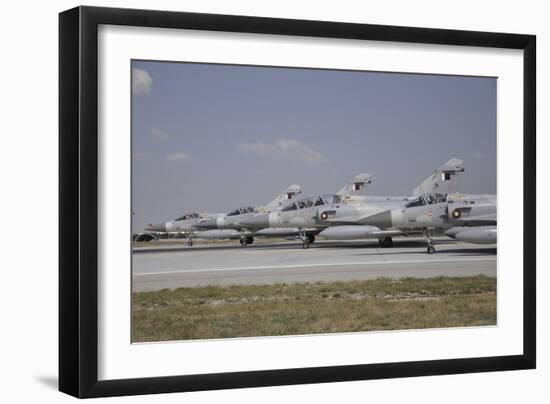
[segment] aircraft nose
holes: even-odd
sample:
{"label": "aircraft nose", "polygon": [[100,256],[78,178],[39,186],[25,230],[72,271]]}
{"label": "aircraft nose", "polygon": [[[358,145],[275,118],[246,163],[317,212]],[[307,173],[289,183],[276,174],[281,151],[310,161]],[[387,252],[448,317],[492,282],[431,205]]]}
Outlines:
{"label": "aircraft nose", "polygon": [[164,223],[160,224],[156,224],[156,225],[151,224],[148,226],[147,226],[145,230],[149,231],[160,232],[166,232],[166,224]]}
{"label": "aircraft nose", "polygon": [[207,219],[203,219],[199,221],[198,226],[205,229],[217,229],[217,222],[216,218],[211,218]]}
{"label": "aircraft nose", "polygon": [[269,227],[269,214],[265,213],[260,214],[256,214],[252,216],[248,217],[244,217],[239,220],[239,225],[244,227],[255,228],[264,228]]}

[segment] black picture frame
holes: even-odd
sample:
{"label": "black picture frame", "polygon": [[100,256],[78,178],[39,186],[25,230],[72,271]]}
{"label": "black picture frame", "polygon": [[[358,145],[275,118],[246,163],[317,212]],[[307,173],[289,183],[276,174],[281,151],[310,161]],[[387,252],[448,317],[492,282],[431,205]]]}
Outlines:
{"label": "black picture frame", "polygon": [[[59,14],[59,319],[59,391],[81,398],[300,384],[510,370],[535,368],[536,364],[536,59],[536,37],[532,35],[463,31],[317,21],[143,10],[86,7],[78,7]],[[509,356],[304,368],[98,381],[98,231],[98,28],[100,24],[284,35],[381,41],[519,49],[523,51],[524,68],[523,113],[523,139],[524,149],[523,172],[524,223],[523,234],[523,354]]]}

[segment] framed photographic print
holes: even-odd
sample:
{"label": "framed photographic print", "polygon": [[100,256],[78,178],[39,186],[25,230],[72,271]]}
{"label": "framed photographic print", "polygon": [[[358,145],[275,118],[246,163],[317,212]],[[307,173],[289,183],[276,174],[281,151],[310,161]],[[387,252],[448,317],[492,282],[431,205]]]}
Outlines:
{"label": "framed photographic print", "polygon": [[478,372],[534,368],[536,363],[535,72],[535,36],[526,35],[175,12],[80,7],[60,13],[60,258],[59,389],[78,398]]}

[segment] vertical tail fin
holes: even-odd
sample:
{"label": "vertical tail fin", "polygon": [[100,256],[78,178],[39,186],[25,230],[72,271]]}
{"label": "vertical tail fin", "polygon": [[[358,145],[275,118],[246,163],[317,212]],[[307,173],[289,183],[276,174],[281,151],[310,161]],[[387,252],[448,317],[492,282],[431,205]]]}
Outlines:
{"label": "vertical tail fin", "polygon": [[336,193],[344,198],[354,196],[367,196],[367,185],[371,183],[370,175],[366,173],[360,173],[345,185],[341,190]]}
{"label": "vertical tail fin", "polygon": [[267,210],[280,208],[282,206],[289,200],[295,198],[295,196],[301,193],[301,186],[294,184],[288,187],[284,192],[280,194],[274,199],[270,202],[264,207]]}
{"label": "vertical tail fin", "polygon": [[425,179],[424,181],[413,190],[413,196],[415,196],[432,193],[452,193],[456,191],[459,175],[460,173],[464,172],[464,162],[459,159],[453,158],[442,166],[434,170],[434,174]]}

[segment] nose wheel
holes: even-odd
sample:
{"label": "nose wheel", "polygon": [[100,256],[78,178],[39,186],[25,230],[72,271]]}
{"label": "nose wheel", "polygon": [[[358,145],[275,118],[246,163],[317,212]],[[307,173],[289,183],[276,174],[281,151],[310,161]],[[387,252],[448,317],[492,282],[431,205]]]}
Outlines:
{"label": "nose wheel", "polygon": [[429,231],[428,229],[424,229],[424,236],[426,240],[427,244],[427,253],[430,254],[434,254],[436,251],[434,242],[430,236]]}

